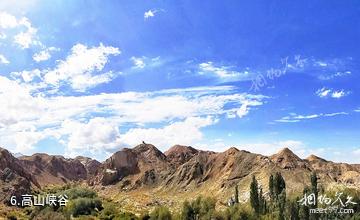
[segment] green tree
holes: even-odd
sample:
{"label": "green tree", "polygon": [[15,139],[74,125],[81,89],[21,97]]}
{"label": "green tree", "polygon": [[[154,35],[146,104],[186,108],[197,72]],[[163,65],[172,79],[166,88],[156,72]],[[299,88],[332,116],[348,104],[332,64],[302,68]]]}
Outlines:
{"label": "green tree", "polygon": [[269,189],[270,199],[273,200],[274,198],[274,179],[272,173],[269,178],[269,182],[268,186],[269,184]]}
{"label": "green tree", "polygon": [[278,203],[279,211],[278,220],[285,220],[285,214],[286,198],[286,194],[285,189],[279,194],[278,199]]}
{"label": "green tree", "polygon": [[277,198],[282,192],[286,187],[286,185],[285,181],[280,172],[277,172],[276,174],[273,183],[274,181],[274,191],[275,197],[277,200]]}
{"label": "green tree", "polygon": [[250,185],[250,202],[251,206],[254,210],[256,214],[259,214],[260,211],[259,198],[258,183],[254,175],[252,178],[252,181]]}
{"label": "green tree", "polygon": [[156,207],[150,214],[150,220],[171,220],[172,218],[171,214],[167,207],[163,206],[159,206],[161,207]]}
{"label": "green tree", "polygon": [[[311,192],[315,194],[315,201],[317,201],[318,196],[318,181],[317,183],[318,179],[317,176],[315,172],[314,171],[311,175]],[[315,203],[315,207],[317,206],[317,202]]]}
{"label": "green tree", "polygon": [[263,191],[261,187],[260,186],[259,196],[259,200],[258,198],[259,204],[259,213],[264,214],[266,213],[267,209],[266,200],[263,194]]}
{"label": "green tree", "polygon": [[289,210],[290,214],[290,220],[300,220],[299,213],[299,207],[297,203],[297,202],[299,199],[300,198],[296,198],[296,201],[294,201],[290,202],[290,208],[289,206],[290,212]]}
{"label": "green tree", "polygon": [[195,220],[195,214],[194,210],[188,201],[185,201],[183,204],[181,215],[181,219],[184,220]]}
{"label": "green tree", "polygon": [[238,189],[238,185],[236,185],[235,188],[235,203],[239,203],[239,196]]}
{"label": "green tree", "polygon": [[[315,172],[313,172],[310,177],[311,181],[311,193],[315,195],[315,203],[310,205],[310,208],[313,209],[317,208],[318,194],[319,190],[318,192],[318,178]],[[310,215],[310,219],[318,219],[318,214],[314,213]]]}

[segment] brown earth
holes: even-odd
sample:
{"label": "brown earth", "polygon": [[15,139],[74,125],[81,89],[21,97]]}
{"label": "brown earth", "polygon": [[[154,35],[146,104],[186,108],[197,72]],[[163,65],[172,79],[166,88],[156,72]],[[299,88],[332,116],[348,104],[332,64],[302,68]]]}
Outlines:
{"label": "brown earth", "polygon": [[[246,201],[249,196],[248,189],[252,177],[254,174],[266,193],[269,175],[280,171],[286,180],[288,194],[301,192],[304,187],[310,184],[310,175],[314,170],[319,175],[319,184],[323,187],[344,186],[360,189],[360,165],[356,164],[335,163],[312,155],[305,159],[300,158],[287,148],[271,156],[265,156],[237,149],[233,147],[224,152],[201,151],[189,146],[176,145],[163,153],[153,145],[143,143],[131,149],[125,148],[115,153],[102,163],[90,158],[80,157],[73,159],[68,159],[61,156],[52,156],[45,154],[35,154],[31,156],[13,157],[8,151],[1,149],[1,160],[0,164],[1,176],[6,176],[1,181],[1,190],[9,192],[1,195],[9,195],[17,190],[22,191],[32,188],[63,184],[76,181],[86,183],[91,187],[98,191],[101,196],[111,199],[129,210],[139,210],[162,204],[169,204],[175,208],[186,199],[192,199],[199,195],[215,196],[223,205],[233,193],[235,185],[239,186],[241,200]],[[12,172],[12,178],[6,179],[7,175],[2,174]]]}

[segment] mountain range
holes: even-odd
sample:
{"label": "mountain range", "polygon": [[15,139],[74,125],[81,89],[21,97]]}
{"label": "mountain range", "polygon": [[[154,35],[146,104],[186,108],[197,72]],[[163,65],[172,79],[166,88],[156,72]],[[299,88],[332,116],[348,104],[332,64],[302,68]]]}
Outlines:
{"label": "mountain range", "polygon": [[70,183],[83,184],[96,190],[100,195],[116,201],[129,209],[139,209],[161,204],[176,204],[186,199],[194,198],[194,196],[207,194],[215,197],[224,202],[232,195],[235,185],[239,186],[242,201],[248,199],[248,188],[252,177],[254,174],[266,192],[269,175],[276,172],[281,172],[287,182],[287,190],[290,194],[294,192],[300,192],[305,186],[309,185],[310,174],[314,171],[318,174],[320,183],[324,188],[342,186],[360,188],[360,164],[335,163],[310,154],[306,159],[301,159],[289,149],[285,148],[273,155],[268,156],[252,153],[232,147],[223,152],[217,152],[198,150],[190,146],[175,145],[165,152],[161,152],[154,145],[143,143],[133,148],[124,148],[114,154],[102,163],[93,159],[80,156],[72,159],[41,153],[37,153],[31,156],[22,156],[16,157],[7,150],[0,147],[0,201],[6,201],[12,195],[20,195],[35,189],[39,190],[45,187]]}

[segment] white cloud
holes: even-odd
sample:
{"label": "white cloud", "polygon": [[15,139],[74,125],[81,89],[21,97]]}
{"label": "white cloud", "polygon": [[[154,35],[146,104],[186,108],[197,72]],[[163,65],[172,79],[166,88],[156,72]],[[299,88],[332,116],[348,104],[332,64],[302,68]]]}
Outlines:
{"label": "white cloud", "polygon": [[10,62],[9,61],[4,55],[0,54],[0,63],[3,64],[9,64]]}
{"label": "white cloud", "polygon": [[354,154],[360,156],[360,148],[358,149],[353,151]]}
{"label": "white cloud", "polygon": [[334,91],[331,95],[332,98],[340,98],[346,96],[346,93],[342,90],[340,91]]}
{"label": "white cloud", "polygon": [[11,75],[16,78],[20,76],[25,83],[28,83],[34,80],[36,77],[41,78],[41,71],[38,69],[34,69],[29,71],[25,70],[20,72],[12,72]]}
{"label": "white cloud", "polygon": [[334,113],[322,113],[318,114],[304,115],[291,114],[288,116],[283,117],[280,119],[274,121],[279,122],[290,123],[293,122],[299,122],[303,120],[319,118],[324,117],[331,117],[341,115],[347,115],[350,113],[344,112],[336,112]]}
{"label": "white cloud", "polygon": [[23,49],[29,48],[32,45],[41,45],[41,43],[37,38],[36,33],[37,35],[37,29],[33,27],[31,23],[28,18],[24,17],[18,19],[14,16],[6,12],[0,12],[0,27],[4,29],[13,29],[15,28],[19,29],[21,28],[26,30],[22,30],[14,36],[14,42],[20,46]]}
{"label": "white cloud", "polygon": [[131,57],[131,61],[133,62],[134,66],[134,68],[143,69],[146,65],[143,58],[137,57]]}
{"label": "white cloud", "polygon": [[8,28],[14,28],[18,26],[18,22],[15,16],[12,15],[6,12],[0,12],[0,27],[5,29]]}
{"label": "white cloud", "polygon": [[323,67],[327,67],[329,64],[325,62],[321,61],[317,61],[313,64],[316,66]]}
{"label": "white cloud", "polygon": [[322,88],[316,91],[316,93],[319,97],[324,98],[322,97],[326,97],[331,93],[331,89],[326,89],[325,87],[323,88]]}
{"label": "white cloud", "polygon": [[[5,138],[0,139],[0,144],[13,143],[6,147],[14,149],[31,149],[41,139],[52,137],[70,146],[69,152],[85,150],[90,151],[101,150],[106,151],[118,145],[119,139],[114,140],[115,146],[106,141],[118,135],[117,126],[121,131],[122,126],[133,127],[131,131],[123,132],[123,137],[119,136],[122,143],[133,143],[129,137],[140,136],[140,131],[149,134],[162,134],[166,132],[170,137],[171,131],[188,132],[188,136],[184,133],[180,135],[187,144],[201,139],[200,129],[216,122],[216,118],[226,115],[231,112],[235,114],[239,109],[243,113],[237,116],[242,117],[251,112],[253,106],[258,106],[263,104],[265,96],[242,93],[235,93],[234,88],[230,86],[210,87],[204,87],[164,90],[152,92],[133,92],[79,96],[60,96],[50,97],[35,95],[31,95],[31,90],[25,85],[1,76],[0,77],[0,136]],[[87,134],[94,146],[84,145]],[[98,135],[90,131],[96,127],[103,127]],[[163,126],[161,129],[148,127],[154,123]],[[27,80],[31,80],[30,73],[21,73]],[[91,119],[95,115],[101,115],[104,119]],[[172,138],[165,138],[163,145]],[[33,133],[33,139],[29,139]],[[79,149],[82,145],[85,149]],[[231,107],[227,106],[231,102]]]}
{"label": "white cloud", "polygon": [[150,18],[155,16],[158,12],[166,12],[162,9],[151,9],[145,12],[144,13],[144,19],[146,20]]}
{"label": "white cloud", "polygon": [[316,92],[316,95],[320,97],[320,98],[324,98],[329,97],[338,99],[343,97],[349,94],[350,94],[350,92],[346,92],[343,90],[336,90],[328,89],[324,87],[320,89],[319,88]]}
{"label": "white cloud", "polygon": [[77,44],[71,48],[71,53],[65,60],[61,60],[55,69],[47,71],[44,75],[44,79],[46,83],[54,86],[59,87],[61,83],[65,83],[69,84],[72,88],[79,91],[83,91],[89,88],[99,84],[107,82],[112,79],[115,75],[114,73],[110,72],[105,73],[94,76],[92,73],[102,71],[104,67],[108,61],[110,54],[115,56],[121,53],[118,48],[109,46],[105,46],[101,44],[97,47],[88,48],[88,47],[82,44]]}
{"label": "white cloud", "polygon": [[337,72],[333,74],[327,75],[320,75],[318,78],[321,80],[330,80],[338,77],[342,77],[346,76],[351,75],[351,71],[345,71],[343,72]]}
{"label": "white cloud", "polygon": [[134,57],[134,56],[129,59],[131,60],[133,64],[132,69],[137,70],[147,69],[152,68],[158,67],[162,65],[164,61],[159,58],[161,57],[154,57],[152,58],[144,56],[140,57]]}
{"label": "white cloud", "polygon": [[146,19],[152,17],[154,17],[156,12],[155,10],[149,10],[144,13],[144,18]]}
{"label": "white cloud", "polygon": [[26,153],[29,152],[34,149],[34,145],[40,141],[44,136],[41,132],[29,131],[22,131],[15,133],[15,140],[16,146],[15,151],[18,152]]}
{"label": "white cloud", "polygon": [[62,123],[62,129],[69,135],[68,139],[67,150],[69,154],[80,153],[77,151],[86,151],[94,153],[101,151],[105,151],[110,150],[116,148],[120,148],[120,133],[117,124],[106,118],[97,117],[91,119],[86,123],[82,123],[77,121],[67,120]]}
{"label": "white cloud", "polygon": [[218,78],[223,81],[234,80],[239,80],[250,79],[250,78],[252,74],[247,70],[240,72],[238,72],[230,69],[234,68],[230,66],[215,66],[214,63],[209,61],[209,62],[200,63],[198,67],[199,67],[199,74],[202,75],[209,74],[214,76]]}
{"label": "white cloud", "polygon": [[202,140],[203,134],[200,129],[214,124],[218,121],[212,117],[208,116],[209,117],[189,117],[182,121],[175,122],[161,128],[137,128],[131,129],[123,135],[121,139],[124,143],[128,145],[133,146],[144,141],[148,143],[151,143],[163,150],[165,150],[174,145],[180,143],[184,145],[193,145],[197,142]]}
{"label": "white cloud", "polygon": [[37,62],[45,61],[51,58],[51,52],[53,51],[60,50],[54,47],[48,47],[50,48],[46,48],[46,49],[34,54],[33,56],[33,60]]}
{"label": "white cloud", "polygon": [[32,45],[41,45],[41,44],[36,38],[37,29],[33,27],[32,26],[30,22],[29,22],[27,18],[23,18],[20,22],[20,24],[24,25],[26,27],[26,31],[23,31],[14,36],[14,42],[20,45],[23,49],[27,49],[28,48]]}

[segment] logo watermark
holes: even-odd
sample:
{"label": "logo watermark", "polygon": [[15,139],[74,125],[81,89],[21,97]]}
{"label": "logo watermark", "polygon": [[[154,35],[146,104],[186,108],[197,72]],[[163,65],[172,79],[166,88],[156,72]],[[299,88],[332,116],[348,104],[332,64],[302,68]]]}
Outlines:
{"label": "logo watermark", "polygon": [[21,195],[20,198],[15,197],[17,196],[12,196],[10,199],[10,205],[15,206],[27,207],[36,206],[66,206],[68,202],[68,196],[66,195],[58,195],[58,196],[53,194],[41,195],[40,194],[35,196],[36,195],[24,194],[26,195]]}
{"label": "logo watermark", "polygon": [[302,59],[300,55],[295,55],[293,60],[294,61],[290,63],[288,57],[282,58],[281,61],[282,67],[280,68],[272,68],[266,71],[266,74],[259,74],[253,79],[252,80],[252,85],[250,89],[250,91],[259,91],[260,89],[268,84],[268,81],[270,81],[280,77],[286,74],[288,70],[293,69],[303,68],[305,65],[307,61],[307,59],[303,58]]}
{"label": "logo watermark", "polygon": [[[335,198],[333,199],[324,194],[319,195],[316,199],[316,197],[315,193],[311,193],[309,194],[305,193],[304,196],[297,202],[301,205],[313,207],[309,209],[309,212],[313,214],[318,213],[323,213],[328,214],[326,213],[348,214],[352,214],[354,213],[354,209],[348,207],[351,205],[357,205],[357,203],[353,201],[353,197],[347,195],[345,199],[342,198],[343,194],[343,192],[336,192],[335,194]],[[319,205],[322,207],[317,207],[315,206]]]}

